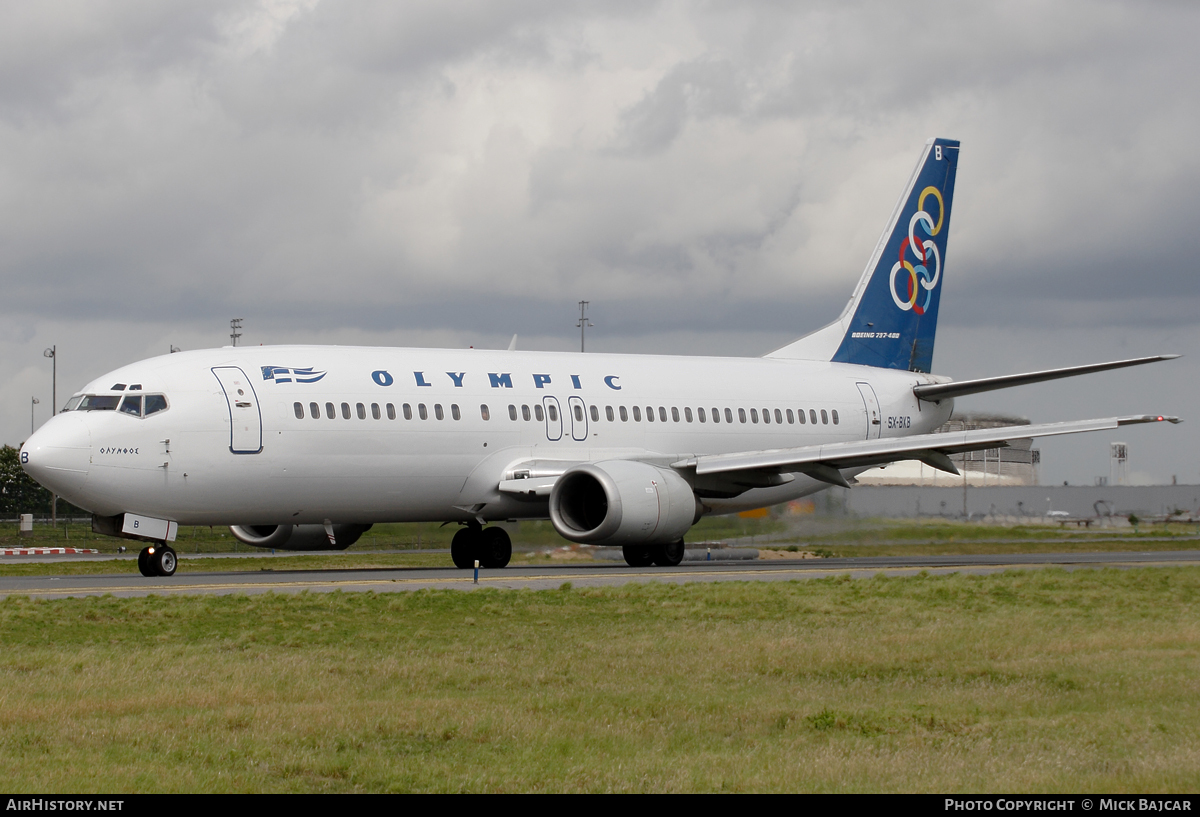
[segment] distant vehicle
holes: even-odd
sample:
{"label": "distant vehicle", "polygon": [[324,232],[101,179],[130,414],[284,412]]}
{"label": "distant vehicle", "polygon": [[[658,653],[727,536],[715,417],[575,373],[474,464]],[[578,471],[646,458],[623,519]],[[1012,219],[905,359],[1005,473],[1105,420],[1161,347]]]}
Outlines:
{"label": "distant vehicle", "polygon": [[226,524],[246,544],[275,549],[347,548],[375,522],[442,521],[463,526],[453,538],[452,557],[457,566],[505,567],[511,556],[510,536],[492,521],[549,517],[559,534],[576,543],[620,546],[630,566],[678,565],[684,556],[683,536],[703,515],[732,513],[796,499],[834,485],[849,486],[856,473],[890,462],[911,458],[956,475],[950,455],[1005,445],[1011,441],[1173,419],[1154,414],[933,434],[950,416],[957,396],[1167,359],[1170,355],[958,382],[930,374],[959,152],[958,141],[930,139],[842,316],[821,329],[758,359],[497,351],[295,346],[228,348],[170,354],[122,367],[89,383],[21,447],[21,464],[37,481],[93,514],[95,530],[150,543],[140,553],[139,566],[145,576],[173,574],[176,526]]}
{"label": "distant vehicle", "polygon": [[1071,514],[1065,511],[1056,511],[1052,510],[1047,513],[1047,517],[1054,518],[1070,518]]}

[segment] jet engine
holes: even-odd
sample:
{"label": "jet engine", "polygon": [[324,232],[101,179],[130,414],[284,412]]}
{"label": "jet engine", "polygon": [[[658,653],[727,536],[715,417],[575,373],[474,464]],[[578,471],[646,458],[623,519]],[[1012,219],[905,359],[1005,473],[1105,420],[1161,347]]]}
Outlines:
{"label": "jet engine", "polygon": [[615,460],[574,466],[561,475],[550,493],[549,510],[552,522],[559,535],[572,541],[597,545],[656,545],[680,541],[685,533],[701,516],[703,509],[689,484],[675,471],[635,461]]}
{"label": "jet engine", "polygon": [[344,550],[356,542],[373,525],[351,524],[336,524],[332,526],[336,544],[331,546],[323,525],[312,524],[298,525],[273,525],[230,526],[230,531],[239,541],[256,547],[290,551]]}

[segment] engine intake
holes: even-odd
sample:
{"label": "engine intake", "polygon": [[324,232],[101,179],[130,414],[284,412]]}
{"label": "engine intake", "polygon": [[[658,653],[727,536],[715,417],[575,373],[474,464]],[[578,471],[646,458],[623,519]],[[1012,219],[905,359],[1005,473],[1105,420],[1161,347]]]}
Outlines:
{"label": "engine intake", "polygon": [[241,542],[256,547],[292,551],[343,550],[355,543],[373,525],[351,524],[333,524],[333,529],[336,542],[335,546],[330,545],[323,525],[294,525],[286,524],[271,526],[230,526],[231,533]]}
{"label": "engine intake", "polygon": [[615,460],[575,466],[565,472],[556,482],[550,496],[549,509],[552,523],[561,536],[575,542],[600,545],[652,545],[678,541],[701,516],[703,509],[689,484],[675,471],[635,461]]}

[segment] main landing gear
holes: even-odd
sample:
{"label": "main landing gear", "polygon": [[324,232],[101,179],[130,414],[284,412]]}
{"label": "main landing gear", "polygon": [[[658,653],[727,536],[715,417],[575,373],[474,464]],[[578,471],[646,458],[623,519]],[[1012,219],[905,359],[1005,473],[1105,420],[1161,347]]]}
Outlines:
{"label": "main landing gear", "polygon": [[156,544],[142,549],[138,557],[138,564],[139,570],[143,576],[150,577],[162,576],[167,577],[174,575],[176,571],[178,559],[175,551],[167,545]]}
{"label": "main landing gear", "polygon": [[497,527],[482,528],[478,522],[473,522],[456,532],[451,544],[451,554],[455,566],[462,569],[472,569],[477,559],[483,568],[495,569],[506,567],[511,558],[512,548],[510,537],[504,529]]}
{"label": "main landing gear", "polygon": [[685,544],[682,539],[672,543],[650,546],[626,546],[622,548],[625,561],[632,567],[646,567],[652,564],[660,566],[677,566],[684,560]]}

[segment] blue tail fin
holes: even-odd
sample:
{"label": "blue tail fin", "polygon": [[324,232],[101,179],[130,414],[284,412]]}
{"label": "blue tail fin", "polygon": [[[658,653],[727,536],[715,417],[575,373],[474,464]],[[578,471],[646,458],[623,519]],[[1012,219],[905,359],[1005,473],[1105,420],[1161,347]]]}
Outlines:
{"label": "blue tail fin", "polygon": [[844,313],[836,322],[772,353],[767,357],[822,359],[870,366],[928,372],[931,368],[959,148],[958,140],[930,139]]}
{"label": "blue tail fin", "polygon": [[960,142],[935,139],[928,143],[916,171],[869,265],[870,274],[833,361],[925,372],[931,368]]}

